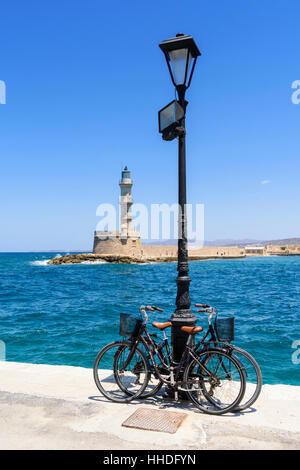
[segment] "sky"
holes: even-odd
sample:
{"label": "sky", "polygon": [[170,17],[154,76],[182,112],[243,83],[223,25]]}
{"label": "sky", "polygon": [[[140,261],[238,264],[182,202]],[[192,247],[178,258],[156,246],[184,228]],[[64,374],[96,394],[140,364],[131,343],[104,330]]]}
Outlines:
{"label": "sky", "polygon": [[49,2],[12,0],[1,4],[0,42],[1,46],[0,79],[6,86],[6,104],[0,104],[0,251],[87,250],[92,248],[93,233],[100,218],[95,215],[100,203],[116,203],[118,199],[120,171],[126,164],[132,172],[134,203],[177,203],[177,141],[164,142],[158,132],[157,112],[174,98],[174,91],[159,42],[182,32],[193,36],[201,52],[187,96],[187,189],[188,203],[205,205],[205,239],[253,239],[262,240],[300,236],[299,156],[300,106],[292,102],[293,82],[300,79],[299,45],[300,41],[299,0],[253,0],[139,1],[53,0]]}

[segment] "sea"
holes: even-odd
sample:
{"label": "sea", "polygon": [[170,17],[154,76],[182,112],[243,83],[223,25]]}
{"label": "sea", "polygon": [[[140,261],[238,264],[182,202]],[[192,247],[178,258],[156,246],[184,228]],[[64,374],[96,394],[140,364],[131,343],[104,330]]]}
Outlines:
{"label": "sea", "polygon": [[[64,253],[0,253],[0,342],[3,360],[27,363],[66,365],[92,368],[97,353],[106,344],[119,338],[119,316],[121,312],[138,313],[140,305],[155,305],[164,309],[163,313],[150,313],[150,321],[167,321],[175,310],[177,263],[162,263],[131,265],[105,263],[66,265],[47,265],[48,260]],[[247,350],[255,357],[261,368],[265,384],[283,384],[300,385],[300,257],[250,257],[232,260],[210,260],[190,262],[190,294],[192,303],[206,303],[216,307],[221,317],[235,316],[235,335],[234,344]],[[193,308],[198,318],[198,325],[207,328],[207,316]]]}

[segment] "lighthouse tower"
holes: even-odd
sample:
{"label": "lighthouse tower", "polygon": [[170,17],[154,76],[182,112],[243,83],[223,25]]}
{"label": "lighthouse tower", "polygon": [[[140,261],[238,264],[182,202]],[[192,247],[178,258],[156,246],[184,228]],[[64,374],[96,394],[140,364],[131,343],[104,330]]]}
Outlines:
{"label": "lighthouse tower", "polygon": [[94,236],[94,240],[93,253],[100,254],[108,254],[126,256],[128,255],[138,257],[142,256],[142,246],[140,238],[140,234],[136,229],[132,223],[132,217],[131,210],[133,202],[131,194],[133,184],[131,178],[131,174],[126,165],[123,171],[122,170],[121,179],[119,183],[120,189],[119,211],[120,217],[120,229],[117,231],[95,231]]}
{"label": "lighthouse tower", "polygon": [[122,176],[121,180],[119,184],[121,193],[120,196],[120,235],[123,240],[131,236],[135,236],[135,232],[133,228],[132,223],[131,207],[133,203],[131,195],[132,185],[131,174],[126,165],[122,172]]}

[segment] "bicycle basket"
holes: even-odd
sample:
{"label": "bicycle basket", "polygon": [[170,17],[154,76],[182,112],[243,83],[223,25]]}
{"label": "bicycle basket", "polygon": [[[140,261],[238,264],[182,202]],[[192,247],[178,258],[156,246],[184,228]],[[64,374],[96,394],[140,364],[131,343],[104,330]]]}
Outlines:
{"label": "bicycle basket", "polygon": [[219,341],[228,342],[229,342],[233,341],[234,337],[234,325],[235,319],[234,317],[230,317],[228,318],[217,318],[215,322],[215,329],[216,335]]}
{"label": "bicycle basket", "polygon": [[139,333],[143,323],[143,320],[141,316],[134,315],[132,314],[120,313],[120,335],[126,337],[137,337]]}

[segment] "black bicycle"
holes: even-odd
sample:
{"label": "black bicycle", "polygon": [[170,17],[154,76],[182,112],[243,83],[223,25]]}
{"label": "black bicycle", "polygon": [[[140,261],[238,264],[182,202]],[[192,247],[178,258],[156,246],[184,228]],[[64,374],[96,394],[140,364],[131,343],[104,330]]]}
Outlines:
{"label": "black bicycle", "polygon": [[[234,317],[222,318],[218,318],[217,310],[213,307],[206,304],[196,304],[195,307],[200,308],[199,312],[204,312],[208,314],[208,328],[204,335],[198,343],[193,346],[194,352],[201,351],[206,351],[212,348],[222,349],[230,356],[234,356],[238,361],[243,370],[245,376],[246,384],[245,394],[240,404],[235,407],[234,411],[242,411],[252,406],[259,396],[262,389],[262,374],[259,365],[252,355],[246,351],[230,343],[234,340]],[[149,380],[150,386],[147,390],[143,392],[140,398],[148,398],[157,393],[163,385],[163,381],[159,381],[154,368],[152,367],[151,372],[151,376]],[[151,344],[148,340],[148,347],[156,348],[160,353],[166,362],[170,354],[169,347],[165,331],[163,331],[164,337],[162,342],[158,343],[153,340],[153,334]],[[164,323],[165,327],[171,326],[171,323]],[[152,325],[157,327],[157,322]],[[144,339],[147,341],[147,337]]]}
{"label": "black bicycle", "polygon": [[[237,359],[218,346],[200,351],[195,351],[195,335],[203,331],[203,327],[195,327],[181,326],[182,330],[187,333],[187,343],[179,363],[175,363],[172,359],[167,337],[164,332],[163,342],[159,345],[151,336],[147,330],[148,315],[146,311],[163,311],[155,306],[150,307],[140,306],[140,316],[121,314],[120,321],[120,335],[129,337],[129,340],[113,342],[103,348],[97,356],[94,366],[94,377],[97,387],[104,396],[112,401],[124,403],[140,397],[144,398],[155,394],[163,384],[174,390],[175,400],[179,398],[179,391],[184,391],[190,399],[198,408],[207,413],[218,415],[234,410],[242,400],[245,392],[245,376],[243,367]],[[153,326],[162,331],[171,326],[170,322],[161,323],[153,322]]]}
{"label": "black bicycle", "polygon": [[218,318],[217,310],[213,307],[206,304],[196,304],[195,307],[200,308],[199,312],[204,312],[208,314],[208,321],[209,327],[205,334],[195,346],[195,351],[201,351],[210,347],[210,345],[224,349],[229,356],[232,356],[239,361],[242,366],[246,380],[246,388],[244,397],[240,404],[236,406],[235,411],[242,411],[252,406],[259,396],[262,389],[262,374],[259,366],[257,362],[251,354],[244,350],[231,344],[234,339],[234,317],[222,318]]}
{"label": "black bicycle", "polygon": [[[262,374],[259,365],[252,355],[246,351],[230,343],[234,340],[234,317],[222,318],[218,318],[217,310],[213,307],[206,304],[196,304],[195,307],[200,308],[199,312],[204,312],[208,314],[208,328],[201,340],[193,347],[194,352],[207,350],[213,348],[223,349],[229,356],[232,356],[239,361],[244,373],[246,382],[246,387],[244,396],[240,404],[235,407],[234,411],[242,411],[252,406],[259,396],[262,389]],[[147,398],[158,393],[164,382],[159,381],[155,372],[153,366],[151,370],[152,373],[149,382],[151,384],[148,390],[144,391],[140,398]],[[151,344],[148,340],[148,347],[156,348],[160,353],[166,362],[170,354],[169,347],[165,331],[163,330],[164,337],[162,342],[156,343],[152,337],[156,335],[151,335],[152,339]],[[171,326],[171,323],[164,323],[165,327]],[[152,325],[158,327],[155,321]],[[147,337],[144,339],[147,341]]]}

